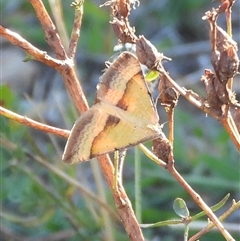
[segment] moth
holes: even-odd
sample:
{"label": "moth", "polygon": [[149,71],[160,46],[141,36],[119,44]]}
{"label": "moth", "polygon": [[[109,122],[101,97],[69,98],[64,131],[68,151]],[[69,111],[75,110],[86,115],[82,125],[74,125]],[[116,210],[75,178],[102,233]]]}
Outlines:
{"label": "moth", "polygon": [[157,138],[163,135],[155,105],[148,87],[145,81],[143,73],[138,59],[131,52],[123,52],[110,66],[100,78],[100,82],[97,87],[95,103],[90,109],[81,115],[74,125],[67,141],[63,155],[63,161],[70,164],[73,164],[85,161],[103,154],[131,147],[143,142]]}

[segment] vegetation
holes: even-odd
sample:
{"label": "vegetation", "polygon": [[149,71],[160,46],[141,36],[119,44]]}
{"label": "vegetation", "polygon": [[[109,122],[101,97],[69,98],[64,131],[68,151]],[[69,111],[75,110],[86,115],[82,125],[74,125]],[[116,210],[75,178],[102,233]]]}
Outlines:
{"label": "vegetation", "polygon": [[[169,158],[169,166],[163,161],[149,158],[136,147],[127,152],[122,175],[123,187],[118,179],[119,192],[114,191],[114,172],[110,162],[105,159],[95,160],[77,165],[67,165],[61,161],[62,152],[69,132],[63,128],[69,129],[78,116],[76,109],[82,113],[88,109],[84,94],[79,87],[79,83],[75,73],[79,71],[82,87],[89,95],[90,102],[94,99],[95,87],[93,70],[96,66],[96,76],[100,76],[106,60],[113,55],[112,49],[118,41],[109,23],[109,8],[100,8],[94,1],[87,1],[82,4],[75,0],[70,8],[70,1],[51,1],[31,0],[27,2],[22,0],[1,2],[4,18],[3,24],[14,32],[8,32],[0,25],[0,35],[27,52],[27,60],[35,59],[49,66],[61,75],[77,109],[71,107],[71,100],[65,96],[57,107],[61,121],[55,125],[63,129],[40,125],[48,120],[45,114],[29,93],[27,98],[7,85],[1,85],[1,116],[1,198],[2,205],[1,214],[1,240],[139,240],[198,240],[204,241],[217,240],[238,240],[240,236],[238,228],[239,222],[236,210],[240,207],[239,194],[239,151],[240,143],[239,132],[238,103],[231,91],[225,103],[218,100],[216,104],[211,102],[211,91],[202,84],[201,88],[194,86],[192,91],[184,95],[184,89],[179,86],[173,86],[167,72],[161,69],[162,62],[155,68],[160,74],[160,79],[167,78],[167,84],[164,89],[173,88],[181,97],[168,107],[162,101],[159,110],[160,120],[164,131],[168,136],[170,146],[174,136],[173,148],[174,166]],[[156,42],[156,28],[172,27],[190,33],[184,41],[189,42],[191,38],[198,38],[200,32],[208,36],[208,30],[200,31],[193,23],[194,17],[204,15],[205,9],[214,7],[208,1],[168,1],[164,4],[157,1],[141,1],[140,12],[134,11],[127,1],[119,1],[130,7],[125,21],[136,27],[137,33],[154,37],[158,51],[163,52],[178,43],[173,39],[164,38]],[[216,11],[226,18],[228,32],[231,36],[231,15],[228,15],[234,7],[234,1],[222,1]],[[25,108],[26,98],[29,107],[36,110],[38,122],[25,118]],[[38,15],[45,7],[60,32],[60,44],[53,30],[54,24],[49,22],[48,14]],[[82,29],[77,53],[75,48],[69,49],[69,42],[78,43],[78,35],[69,37],[71,32],[76,33],[78,28]],[[68,51],[72,59],[76,60],[78,71],[65,62],[64,50]],[[122,37],[137,38],[133,31],[122,33],[118,38],[124,42]],[[217,76],[221,71],[221,66],[213,62],[213,66],[208,66]],[[204,102],[194,94],[195,88],[211,106],[205,109]],[[185,187],[188,183],[205,202],[196,202],[197,194]],[[205,235],[204,229],[208,224],[207,217],[218,229],[212,230],[209,225]],[[223,84],[232,90],[231,83],[236,72]],[[177,177],[174,165],[186,182],[181,186],[179,177]],[[210,206],[218,218],[213,220],[213,213],[209,209],[206,215],[200,212],[206,211]],[[211,31],[209,47],[214,45],[214,36]],[[205,15],[212,27],[216,26],[209,15]],[[53,95],[50,102],[40,100],[48,107],[55,99]],[[120,208],[121,201],[126,202],[127,211]],[[52,57],[47,60],[45,54],[40,49],[46,50]],[[171,75],[171,63],[174,64],[174,59],[166,64]],[[28,41],[14,35],[15,30]],[[110,1],[112,11],[117,3]],[[216,220],[225,227],[227,231],[217,225]],[[209,76],[203,72],[205,84]],[[182,16],[184,10],[186,14],[187,24]],[[67,81],[69,75],[72,81],[70,87]],[[145,145],[151,150],[151,141]],[[45,72],[50,69],[39,65]],[[37,47],[34,52],[30,42]],[[229,46],[233,52],[236,46]],[[135,211],[131,213],[131,203]],[[93,77],[87,82],[90,73]],[[134,224],[135,214],[138,221]],[[76,89],[79,95],[73,94]],[[170,124],[174,120],[174,128]],[[65,69],[71,70],[66,74]],[[191,101],[189,96],[196,99]],[[193,237],[197,232],[199,236]]]}

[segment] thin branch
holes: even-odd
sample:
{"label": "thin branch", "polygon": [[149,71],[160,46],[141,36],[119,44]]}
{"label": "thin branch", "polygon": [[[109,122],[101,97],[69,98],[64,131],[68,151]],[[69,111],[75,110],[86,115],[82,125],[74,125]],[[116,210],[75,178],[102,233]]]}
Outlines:
{"label": "thin branch", "polygon": [[168,167],[167,166],[165,162],[157,157],[158,156],[154,155],[154,153],[150,151],[147,147],[142,144],[139,144],[138,146],[141,151],[148,157],[158,165],[164,168]]}
{"label": "thin branch", "polygon": [[[41,0],[30,0],[34,8],[43,28],[48,42],[59,60],[56,60],[50,57],[44,52],[37,49],[19,36],[12,32],[1,27],[0,28],[0,34],[6,38],[10,37],[9,41],[23,49],[38,60],[47,64],[55,68],[63,77],[66,86],[80,113],[82,113],[88,109],[88,105],[84,94],[82,90],[74,70],[74,65],[72,59],[74,56],[76,51],[77,41],[79,37],[79,31],[81,24],[82,12],[76,12],[73,31],[70,46],[69,44],[68,57],[67,55],[54,25]],[[130,202],[124,189],[121,183],[118,183],[118,188],[114,190],[114,169],[112,163],[107,155],[103,155],[98,158],[101,168],[114,197],[116,206],[124,227],[131,240],[135,240],[139,241],[144,240],[141,230],[137,221]],[[233,240],[230,234],[227,232],[214,214],[204,202],[201,198],[185,181],[175,169],[173,165],[169,165],[168,170],[190,194],[194,200],[206,213],[223,234],[227,240]],[[189,91],[187,91],[176,84],[165,71],[160,73],[165,75],[176,89],[186,98],[197,107],[209,114],[221,122],[226,123],[214,111],[208,107]],[[31,122],[32,126],[40,125],[38,123],[33,123],[33,121],[25,117],[19,118],[18,115],[17,120],[24,124]],[[240,150],[240,138],[236,134],[233,141]],[[166,168],[166,162],[156,162],[160,165]],[[230,120],[228,132],[232,131],[231,122],[231,118]]]}
{"label": "thin branch", "polygon": [[[240,208],[240,202],[239,200],[236,204],[235,200],[233,200],[232,206],[218,218],[221,222],[225,219],[231,214],[235,211]],[[197,240],[204,234],[208,232],[215,227],[215,224],[211,222],[212,223],[210,223],[203,229],[190,238],[189,241],[193,241]]]}
{"label": "thin branch", "polygon": [[[110,189],[112,192],[119,215],[123,225],[129,237],[133,241],[144,241],[144,237],[137,221],[130,201],[125,191],[123,186],[119,182],[118,184],[119,188],[117,193],[112,187],[114,186],[113,182],[114,178],[114,172],[113,167],[111,161],[107,155],[104,155],[98,158],[100,166]],[[83,92],[80,85],[75,72],[73,66],[70,61],[63,61],[64,65],[58,66],[57,69],[63,77],[65,83],[68,90],[71,95],[78,110],[82,113],[87,110],[88,110],[88,106],[87,101]],[[28,53],[32,51],[32,45],[27,46],[31,49],[26,49]],[[22,120],[24,121],[24,117]],[[26,120],[29,121],[29,119]]]}
{"label": "thin branch", "polygon": [[68,138],[70,132],[67,130],[61,129],[44,124],[41,123],[33,120],[25,116],[20,115],[9,110],[4,108],[5,107],[0,106],[0,114],[12,120],[16,121],[20,123],[45,132],[60,136],[61,137]]}
{"label": "thin branch", "polygon": [[[128,230],[129,237],[132,237],[131,240],[140,240],[138,241],[144,240],[142,233],[132,208],[131,203],[126,194],[121,182],[118,183],[118,187],[117,192],[114,188],[114,181],[113,174],[114,170],[111,161],[105,161],[109,157],[107,155],[99,157],[99,163],[110,188],[114,194],[114,197],[118,211],[122,221],[124,220],[126,221],[122,223],[127,230],[130,228],[129,232]],[[0,114],[1,114],[11,119],[23,124],[54,134],[59,135],[63,137],[68,137],[69,131],[59,129],[48,126],[34,121],[26,117],[17,114],[7,110],[0,106]],[[58,175],[65,179],[70,183],[74,185],[82,191],[83,190],[79,184],[73,179],[65,175],[59,170],[47,163],[43,160],[39,158],[35,157],[36,162],[37,161]],[[139,145],[140,149],[144,149],[144,153],[148,153],[155,161],[158,165],[162,166],[166,166],[165,162],[160,160],[147,149],[143,145]],[[86,195],[91,195],[90,193]]]}
{"label": "thin branch", "polygon": [[238,131],[235,123],[233,119],[230,111],[229,110],[227,117],[222,119],[221,122],[224,127],[229,134],[233,142],[239,151],[240,149],[240,135]]}
{"label": "thin branch", "polygon": [[51,19],[42,1],[40,0],[29,0],[35,10],[37,16],[41,24],[45,34],[47,42],[52,49],[56,55],[58,59],[62,60],[66,60],[67,59],[67,55],[63,46],[55,25],[54,24]]}
{"label": "thin branch", "polygon": [[186,90],[186,89],[179,86],[170,76],[165,70],[163,66],[159,63],[158,71],[159,71],[161,75],[165,75],[163,76],[168,79],[168,80],[179,93],[188,100],[188,101],[201,110],[215,118],[217,120],[221,122],[226,129],[229,134],[230,137],[233,142],[238,150],[240,150],[240,137],[239,133],[236,128],[236,126],[230,114],[225,117],[219,116],[218,112],[215,111],[209,107],[204,104],[203,100],[196,94],[192,91]]}
{"label": "thin branch", "polygon": [[55,59],[51,57],[45,52],[40,50],[21,37],[20,35],[5,28],[0,25],[0,35],[7,39],[11,43],[21,48],[37,60],[44,63],[51,67],[55,68],[62,75],[65,84],[71,96],[74,101],[76,106],[80,113],[82,113],[88,109],[87,101],[84,95],[75,72],[74,67],[73,61],[66,57],[65,61]]}
{"label": "thin branch", "polygon": [[70,40],[68,52],[68,57],[72,59],[73,59],[76,53],[78,40],[80,37],[80,31],[82,22],[83,10],[83,2],[80,0],[77,6],[75,6],[75,15],[73,27]]}
{"label": "thin branch", "polygon": [[63,63],[62,61],[54,59],[47,54],[47,52],[43,51],[40,50],[31,44],[26,40],[23,38],[18,34],[0,25],[0,36],[4,37],[5,38],[14,45],[15,45],[21,48],[34,58],[34,59],[44,63],[45,64],[51,67],[56,68],[60,67]]}
{"label": "thin branch", "polygon": [[73,207],[67,204],[69,203],[61,197],[57,191],[53,189],[48,185],[47,185],[45,181],[38,177],[40,176],[35,175],[33,167],[30,168],[29,166],[16,165],[15,167],[20,170],[24,173],[26,174],[35,182],[59,205],[57,206],[61,208],[64,210],[66,217],[68,217],[69,220],[74,229],[77,230],[79,226],[81,223],[79,217],[75,215],[75,211]]}
{"label": "thin branch", "polygon": [[98,160],[109,187],[110,187],[112,192],[114,195],[115,204],[116,206],[123,225],[131,241],[142,241],[146,240],[144,238],[138,222],[137,221],[135,214],[133,210],[132,205],[123,187],[119,181],[117,190],[114,189],[114,179],[113,174],[114,176],[114,171],[113,166],[108,156],[107,155],[103,155],[98,157]]}
{"label": "thin branch", "polygon": [[[104,202],[98,198],[95,194],[88,190],[84,187],[75,179],[68,175],[63,171],[57,167],[51,164],[50,161],[46,161],[46,160],[36,155],[31,155],[33,154],[26,152],[28,151],[24,151],[26,155],[31,157],[31,158],[35,160],[41,165],[65,181],[70,185],[71,185],[77,189],[82,195],[84,195],[95,202],[96,204],[100,206],[104,209],[114,217],[114,219],[118,220],[118,217],[109,206],[109,205]],[[4,147],[11,151],[16,151],[17,147],[17,145],[13,143],[2,137],[0,137],[0,144]]]}
{"label": "thin branch", "polygon": [[71,177],[61,170],[55,166],[54,166],[48,162],[41,158],[37,156],[34,156],[34,159],[39,163],[49,170],[53,173],[60,177],[68,183],[73,186],[77,188],[79,192],[86,196],[95,202],[101,207],[105,209],[107,212],[111,214],[111,216],[115,218],[115,219],[119,219],[118,218],[113,211],[109,207],[106,203],[101,200],[94,194],[89,190],[85,190],[87,189],[84,187],[75,179]]}
{"label": "thin branch", "polygon": [[65,24],[64,18],[63,15],[62,3],[61,0],[49,0],[48,2],[51,9],[51,12],[53,16],[54,20],[55,23],[63,44],[64,48],[68,48],[67,47],[69,43],[69,38]]}
{"label": "thin branch", "polygon": [[199,194],[195,192],[192,188],[177,171],[174,166],[172,161],[172,164],[169,165],[167,169],[172,175],[182,186],[191,196],[195,202],[206,214],[214,224],[219,230],[226,239],[226,240],[231,241],[233,241],[234,240],[230,233],[226,230],[220,221],[212,211],[209,207],[203,200]]}
{"label": "thin branch", "polygon": [[[56,29],[49,16],[41,0],[30,0],[30,1],[34,8],[42,26],[49,44],[51,46],[57,57],[59,59],[63,60],[63,65],[55,67],[58,72],[62,75],[64,82],[75,104],[80,113],[82,113],[88,110],[88,104],[77,77],[74,70],[74,66],[73,61],[68,58],[62,45],[59,36],[56,31]],[[118,191],[113,189],[114,172],[113,167],[111,161],[107,155],[103,155],[98,158],[100,166],[110,189],[112,192],[119,215],[123,225],[129,237],[133,241],[143,241],[144,239],[142,232],[137,221],[129,199],[121,183],[118,183]],[[31,45],[27,52],[32,50]]]}
{"label": "thin branch", "polygon": [[173,147],[174,141],[174,108],[170,107],[167,113],[168,115],[169,135],[169,141]]}

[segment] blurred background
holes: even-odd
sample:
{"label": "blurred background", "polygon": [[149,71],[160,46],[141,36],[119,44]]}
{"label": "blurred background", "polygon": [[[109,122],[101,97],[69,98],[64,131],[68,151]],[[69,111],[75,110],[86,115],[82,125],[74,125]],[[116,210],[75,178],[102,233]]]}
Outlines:
{"label": "blurred background", "polygon": [[[61,156],[67,140],[26,127],[0,116],[1,124],[1,144],[0,148],[1,172],[1,240],[7,241],[12,240],[40,241],[45,240],[128,240],[115,211],[113,200],[99,169],[96,160],[72,166],[62,163]],[[219,5],[218,1],[200,0],[196,1],[188,0],[183,1],[165,0],[142,0],[140,6],[130,13],[131,26],[135,26],[137,35],[143,35],[155,45],[159,51],[173,60],[163,64],[176,83],[205,96],[204,87],[200,80],[205,68],[212,69],[210,61],[209,27],[207,21],[201,20],[205,12]],[[220,201],[228,192],[232,195],[224,207],[216,213],[220,216],[231,204],[232,199],[239,200],[240,194],[239,154],[223,127],[214,119],[207,116],[180,96],[175,115],[175,129],[174,152],[177,169],[189,183],[202,197],[208,205],[213,205]],[[12,111],[50,125],[70,130],[78,115],[69,97],[60,75],[53,69],[36,61],[23,62],[27,54],[1,37],[0,47],[1,51],[0,64],[1,68],[0,81],[1,104]],[[169,219],[177,219],[172,206],[175,198],[179,197],[185,200],[192,216],[201,211],[189,196],[169,173],[158,166],[140,153],[141,165],[140,180],[137,185],[134,180],[136,151],[133,147],[128,153],[124,165],[123,182],[134,208],[136,203],[135,188],[139,184],[141,192],[141,210],[138,216],[141,223],[152,223]],[[117,42],[110,25],[110,7],[98,8],[104,1],[96,0],[89,0],[84,2],[84,13],[76,60],[76,66],[81,84],[90,104],[93,104],[97,84],[107,61],[114,55],[113,49]],[[54,57],[53,53],[47,44],[39,22],[29,1],[19,0],[0,1],[1,13],[1,25],[14,31],[34,45]],[[43,2],[58,28],[64,45],[67,46],[74,18],[74,8],[70,7],[71,1],[44,0]],[[143,230],[146,240],[157,241],[183,240],[183,225],[147,229]],[[240,25],[239,12],[240,2],[236,1],[232,11],[233,39],[240,44]],[[226,221],[230,232],[238,241],[239,235],[240,213],[238,209]],[[204,217],[190,227],[190,235],[194,234],[206,225],[208,219]],[[200,241],[225,240],[216,230],[202,237]],[[234,90],[239,98],[240,87],[239,75],[234,78]],[[164,123],[168,119],[160,106],[160,122]],[[218,23],[225,30],[225,17],[220,16]],[[80,187],[73,183],[72,179],[78,181]],[[145,144],[151,149],[151,143]]]}

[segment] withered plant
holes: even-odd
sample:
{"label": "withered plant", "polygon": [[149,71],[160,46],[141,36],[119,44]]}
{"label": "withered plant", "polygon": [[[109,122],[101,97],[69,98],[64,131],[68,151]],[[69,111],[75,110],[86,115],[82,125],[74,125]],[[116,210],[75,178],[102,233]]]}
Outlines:
{"label": "withered plant", "polygon": [[[182,187],[188,193],[203,212],[193,217],[189,213],[185,203],[180,199],[176,199],[175,204],[176,212],[180,214],[181,220],[170,220],[153,224],[139,224],[131,204],[121,180],[121,175],[115,172],[113,163],[108,155],[100,155],[97,159],[108,186],[113,196],[118,216],[111,214],[104,200],[96,201],[104,211],[100,214],[104,216],[111,215],[122,224],[130,240],[140,241],[145,239],[142,232],[142,228],[181,223],[186,226],[184,240],[194,241],[198,239],[214,227],[216,227],[225,239],[229,241],[235,240],[230,233],[224,226],[222,221],[240,207],[240,201],[232,200],[232,206],[226,210],[222,216],[217,217],[214,211],[225,203],[225,198],[216,207],[209,207],[202,198],[189,184],[175,168],[174,147],[174,110],[178,103],[179,97],[184,97],[190,103],[208,116],[212,116],[225,128],[237,150],[240,151],[240,106],[233,89],[233,78],[238,73],[239,63],[237,43],[232,39],[231,26],[231,11],[235,0],[221,0],[220,6],[205,13],[204,19],[209,22],[209,31],[211,50],[211,58],[212,68],[206,69],[201,79],[205,86],[206,95],[205,97],[193,91],[180,86],[170,75],[163,65],[163,60],[168,60],[170,56],[165,57],[152,43],[143,36],[136,35],[135,29],[130,23],[129,17],[132,10],[140,5],[140,0],[111,0],[104,3],[101,7],[111,7],[111,19],[110,23],[117,39],[122,45],[130,43],[136,46],[136,55],[140,63],[147,66],[149,70],[155,73],[159,82],[157,103],[164,107],[168,117],[168,138],[153,139],[152,152],[140,143],[139,147],[149,158],[175,178]],[[33,59],[41,62],[55,69],[62,77],[67,90],[80,114],[88,110],[88,103],[77,76],[75,66],[75,57],[80,34],[84,5],[83,1],[76,1],[71,4],[75,9],[75,17],[70,40],[67,47],[64,47],[62,40],[58,31],[41,0],[29,0],[33,7],[44,32],[46,40],[56,57],[51,57],[48,53],[37,48],[18,34],[0,25],[0,35],[11,43],[22,49]],[[13,112],[5,107],[3,101],[0,110],[1,115],[18,122],[45,132],[65,138],[69,136],[70,131],[50,126]],[[37,157],[30,153],[31,158],[47,168],[82,192],[89,199],[96,200],[96,196],[83,190],[81,184],[43,159]],[[209,219],[208,224],[192,237],[188,237],[188,225],[197,218],[205,214]],[[219,26],[217,21],[220,14],[226,15],[227,31]],[[76,219],[71,219],[72,225],[76,231],[80,228]],[[1,137],[2,145],[7,145],[7,140]],[[108,216],[104,222],[109,222]],[[26,168],[26,172],[30,171]]]}

